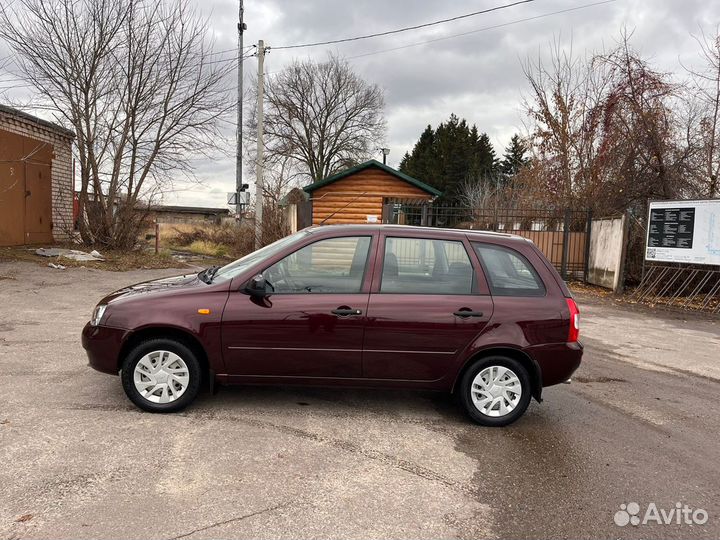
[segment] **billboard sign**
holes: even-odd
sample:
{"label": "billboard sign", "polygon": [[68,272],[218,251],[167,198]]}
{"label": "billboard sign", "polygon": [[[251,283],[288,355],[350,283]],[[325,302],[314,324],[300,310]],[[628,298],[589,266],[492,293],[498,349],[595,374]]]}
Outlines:
{"label": "billboard sign", "polygon": [[711,200],[661,201],[651,202],[649,206],[648,224],[645,259],[649,261],[701,264],[712,265],[720,265],[720,198]]}

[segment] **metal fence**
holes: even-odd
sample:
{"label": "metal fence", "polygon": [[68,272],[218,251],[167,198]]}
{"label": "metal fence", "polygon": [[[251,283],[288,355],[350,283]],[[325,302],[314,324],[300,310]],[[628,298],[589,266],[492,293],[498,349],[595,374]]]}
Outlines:
{"label": "metal fence", "polygon": [[456,205],[410,204],[401,202],[388,202],[384,205],[383,222],[420,226],[455,228],[493,231],[515,234],[531,239],[565,278],[586,279],[587,269],[591,215],[588,210],[554,208],[487,208],[477,209]]}

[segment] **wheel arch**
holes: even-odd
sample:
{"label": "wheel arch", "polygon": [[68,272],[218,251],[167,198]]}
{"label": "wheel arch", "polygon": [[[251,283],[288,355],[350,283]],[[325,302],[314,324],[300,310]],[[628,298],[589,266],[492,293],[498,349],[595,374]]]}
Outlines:
{"label": "wheel arch", "polygon": [[530,379],[532,387],[531,389],[532,395],[538,402],[542,402],[542,375],[540,367],[534,359],[522,350],[506,346],[496,346],[478,351],[465,360],[461,368],[457,373],[453,382],[451,392],[454,393],[457,387],[458,383],[472,364],[479,360],[492,356],[505,356],[513,359],[519,362],[527,369]]}
{"label": "wheel arch", "polygon": [[132,332],[124,340],[117,361],[118,362],[117,369],[120,370],[123,362],[129,352],[138,345],[143,342],[153,339],[163,338],[177,341],[188,347],[196,356],[201,365],[201,371],[205,379],[209,378],[210,372],[210,366],[207,352],[199,340],[191,332],[176,327],[160,326],[151,326],[142,328]]}

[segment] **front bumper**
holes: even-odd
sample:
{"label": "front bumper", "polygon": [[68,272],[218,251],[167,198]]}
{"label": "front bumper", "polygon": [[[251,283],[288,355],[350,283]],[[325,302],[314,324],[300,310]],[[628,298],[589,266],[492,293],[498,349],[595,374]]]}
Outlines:
{"label": "front bumper", "polygon": [[119,358],[126,330],[102,326],[93,326],[88,322],[85,326],[82,332],[82,346],[86,350],[90,366],[96,370],[105,373],[117,375],[120,369]]}

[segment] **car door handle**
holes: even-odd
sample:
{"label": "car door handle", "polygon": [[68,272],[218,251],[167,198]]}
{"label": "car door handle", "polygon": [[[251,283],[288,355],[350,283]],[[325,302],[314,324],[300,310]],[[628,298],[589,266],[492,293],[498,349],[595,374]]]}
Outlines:
{"label": "car door handle", "polygon": [[462,318],[471,317],[481,317],[483,316],[483,312],[478,311],[474,311],[467,309],[462,309],[457,311],[456,311],[452,314],[454,315]]}
{"label": "car door handle", "polygon": [[343,316],[348,316],[355,315],[353,316],[361,315],[363,310],[351,308],[338,308],[333,310],[332,309],[332,313],[336,315]]}

